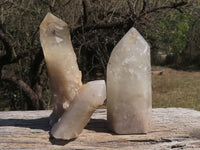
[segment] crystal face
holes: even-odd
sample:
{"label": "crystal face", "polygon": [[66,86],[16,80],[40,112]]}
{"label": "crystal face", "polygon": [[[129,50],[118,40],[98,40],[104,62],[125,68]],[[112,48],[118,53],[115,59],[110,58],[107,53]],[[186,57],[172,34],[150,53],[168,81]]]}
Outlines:
{"label": "crystal face", "polygon": [[138,32],[135,28],[131,28],[119,42],[115,47],[111,54],[108,64],[107,69],[107,116],[109,128],[115,132],[119,134],[145,133],[147,132],[150,126],[152,103],[151,74],[150,53],[150,49],[147,43],[144,39]]}
{"label": "crystal face", "polygon": [[62,114],[69,106],[72,101],[77,93],[78,89],[82,86],[81,76],[82,76],[81,72],[78,67],[76,60],[76,56],[73,49],[71,41],[69,29],[67,24],[63,21],[50,13],[48,13],[42,22],[40,26],[40,39],[43,50],[46,63],[49,77],[50,77],[50,84],[52,96],[52,101],[54,104],[54,110],[51,116],[50,124],[54,125],[53,124]]}
{"label": "crystal face", "polygon": [[103,80],[96,80],[98,81],[93,81],[89,82],[81,87],[78,92],[78,93],[75,98],[75,99],[72,103],[69,108],[62,116],[58,121],[53,127],[51,131],[51,133],[55,138],[60,139],[65,139],[67,140],[75,138],[78,136],[89,121],[91,116],[96,109],[101,105],[102,105],[106,97],[106,92],[105,81]]}

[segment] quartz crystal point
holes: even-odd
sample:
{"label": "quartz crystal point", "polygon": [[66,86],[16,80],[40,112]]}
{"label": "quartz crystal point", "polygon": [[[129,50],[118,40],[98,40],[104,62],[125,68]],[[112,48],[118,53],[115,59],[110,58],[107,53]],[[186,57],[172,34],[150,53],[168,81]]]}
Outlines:
{"label": "quartz crystal point", "polygon": [[90,119],[93,112],[103,103],[106,98],[106,88],[104,80],[99,80],[90,82],[82,86],[81,77],[81,72],[78,67],[76,60],[76,56],[73,49],[67,24],[63,21],[56,17],[50,13],[48,13],[42,22],[40,26],[40,38],[44,54],[48,72],[50,79],[50,83],[52,96],[52,100],[54,104],[54,108],[53,112],[50,117],[50,123],[53,127],[52,126],[51,134],[56,138],[69,140],[75,138],[79,135]]}
{"label": "quartz crystal point", "polygon": [[75,99],[72,103],[69,108],[62,116],[58,121],[53,127],[51,131],[51,133],[55,138],[69,140],[77,137],[78,136],[89,121],[91,116],[96,109],[101,105],[102,105],[106,97],[106,92],[105,81],[103,80],[97,80],[95,81],[91,81],[84,85],[79,89],[78,93],[75,98]]}
{"label": "quartz crystal point", "polygon": [[109,128],[115,132],[121,134],[146,133],[150,126],[152,103],[151,76],[150,54],[150,50],[149,46],[142,36],[138,32],[135,28],[131,28],[119,42],[115,47],[112,53],[108,63],[107,70],[107,116]]}
{"label": "quartz crystal point", "polygon": [[52,101],[54,104],[54,108],[53,112],[50,117],[50,124],[53,125],[57,120],[69,106],[72,101],[77,93],[78,89],[82,86],[81,78],[82,74],[78,67],[75,54],[72,46],[70,34],[67,24],[63,21],[50,13],[48,13],[42,22],[40,26],[40,39],[43,50],[46,63],[48,72],[50,79],[50,84],[52,96]]}

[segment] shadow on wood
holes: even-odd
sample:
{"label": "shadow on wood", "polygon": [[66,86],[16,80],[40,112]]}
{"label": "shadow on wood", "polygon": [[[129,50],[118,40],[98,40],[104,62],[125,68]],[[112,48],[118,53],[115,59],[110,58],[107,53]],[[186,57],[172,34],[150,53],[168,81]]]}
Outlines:
{"label": "shadow on wood", "polygon": [[33,129],[41,129],[45,131],[48,131],[50,128],[49,123],[48,125],[49,117],[43,117],[45,118],[31,119],[0,119],[0,126],[10,126],[21,127]]}
{"label": "shadow on wood", "polygon": [[52,136],[50,132],[49,133],[49,141],[50,141],[52,145],[58,145],[63,146],[75,140],[75,139],[68,140],[56,139]]}
{"label": "shadow on wood", "polygon": [[110,132],[107,127],[107,120],[103,119],[90,119],[90,120],[86,127],[85,128],[85,129],[90,130],[92,130],[96,132],[102,132],[106,133]]}

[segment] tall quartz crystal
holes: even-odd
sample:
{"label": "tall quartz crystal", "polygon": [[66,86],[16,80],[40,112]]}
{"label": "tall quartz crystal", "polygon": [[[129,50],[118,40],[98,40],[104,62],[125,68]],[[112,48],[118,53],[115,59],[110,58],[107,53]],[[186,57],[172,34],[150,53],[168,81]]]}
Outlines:
{"label": "tall quartz crystal", "polygon": [[50,79],[50,83],[52,96],[52,100],[54,104],[54,110],[51,116],[50,120],[50,124],[54,124],[57,120],[69,106],[72,101],[77,93],[78,89],[82,86],[81,78],[82,76],[81,72],[78,67],[76,60],[76,56],[73,49],[71,41],[70,33],[67,24],[63,21],[50,13],[48,13],[42,22],[40,26],[40,38],[48,71]]}
{"label": "tall quartz crystal", "polygon": [[151,118],[152,100],[151,77],[150,52],[149,46],[142,36],[138,32],[135,28],[131,28],[119,42],[115,47],[112,53],[108,63],[107,70],[107,116],[109,128],[115,132],[121,134],[146,133],[150,126]]}

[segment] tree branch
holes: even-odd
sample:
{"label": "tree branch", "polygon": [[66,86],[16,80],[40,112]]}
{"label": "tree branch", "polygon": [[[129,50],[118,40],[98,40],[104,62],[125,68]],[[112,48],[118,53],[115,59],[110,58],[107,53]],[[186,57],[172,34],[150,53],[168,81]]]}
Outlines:
{"label": "tree branch", "polygon": [[29,85],[24,82],[23,80],[17,79],[17,77],[13,75],[13,76],[10,77],[6,75],[3,75],[1,79],[5,81],[11,82],[13,83],[22,89],[25,94],[29,97],[32,103],[32,106],[36,108],[32,108],[34,109],[37,108],[35,109],[39,109],[39,98],[37,94],[31,89]]}
{"label": "tree branch", "polygon": [[11,39],[8,35],[8,34],[5,33],[1,27],[0,29],[0,39],[3,43],[5,47],[6,53],[4,56],[0,57],[0,65],[3,65],[12,60],[13,56],[13,50],[12,45],[13,45],[11,41]]}
{"label": "tree branch", "polygon": [[0,2],[0,6],[2,6],[8,3],[8,2],[9,1],[5,0],[1,3]]}
{"label": "tree branch", "polygon": [[30,73],[31,79],[31,87],[34,87],[36,83],[40,81],[39,78],[41,70],[41,64],[44,58],[43,52],[41,47],[40,46],[39,50],[35,56],[35,59],[34,59]]}
{"label": "tree branch", "polygon": [[140,12],[141,13],[139,14],[144,13],[146,6],[146,0],[143,0],[143,4],[142,9]]}
{"label": "tree branch", "polygon": [[105,29],[109,29],[114,28],[112,29],[117,28],[121,28],[121,27],[129,25],[130,23],[134,23],[133,22],[130,18],[127,19],[119,22],[109,23],[110,24],[105,23],[101,23],[93,25],[86,25],[82,27],[81,25],[77,27],[71,28],[71,34],[72,36],[76,34],[76,33],[80,33],[82,32],[82,28],[84,28],[84,31],[87,32],[93,30]]}
{"label": "tree branch", "polygon": [[134,11],[132,3],[131,4],[130,0],[127,0],[127,2],[131,16],[133,17],[131,18],[136,18],[136,15]]}
{"label": "tree branch", "polygon": [[[127,17],[127,19],[119,21],[120,22],[108,23],[110,24],[106,23],[101,23],[93,25],[93,24],[81,26],[81,25],[77,27],[72,28],[71,30],[71,34],[72,36],[78,32],[81,33],[83,28],[84,28],[85,33],[86,32],[94,30],[105,29],[117,28],[121,28],[125,26],[128,28],[129,28],[134,25],[135,21],[141,18],[147,14],[149,14],[160,10],[167,9],[176,9],[180,7],[184,6],[189,3],[187,2],[182,1],[182,2],[177,3],[173,3],[170,5],[158,7],[152,9],[144,12],[140,14],[134,18],[131,18],[135,16],[129,17]],[[128,0],[127,1],[128,3]]]}
{"label": "tree branch", "polygon": [[173,3],[170,5],[158,7],[152,9],[140,14],[138,17],[139,18],[143,17],[144,15],[158,11],[164,9],[178,9],[176,8],[181,7],[189,3],[187,2],[183,1],[178,3]]}
{"label": "tree branch", "polygon": [[86,0],[82,0],[83,10],[83,23],[84,25],[87,24],[88,20],[88,1]]}
{"label": "tree branch", "polygon": [[63,6],[67,6],[72,0],[68,0]]}
{"label": "tree branch", "polygon": [[41,0],[44,4],[48,6],[51,12],[55,11],[53,10],[53,6],[45,0]]}
{"label": "tree branch", "polygon": [[[18,56],[16,56],[12,53],[14,52],[13,49],[13,45],[12,38],[6,33],[5,32],[3,29],[2,25],[0,23],[0,39],[4,45],[6,53],[5,55],[1,56],[0,57],[0,66],[3,66],[9,64],[15,63],[22,58],[23,58],[29,55],[28,51],[31,51],[37,49],[41,49],[41,47],[38,47],[34,48],[36,47],[26,50],[25,49],[23,53],[21,52],[16,55]],[[1,72],[1,68],[0,70]]]}

